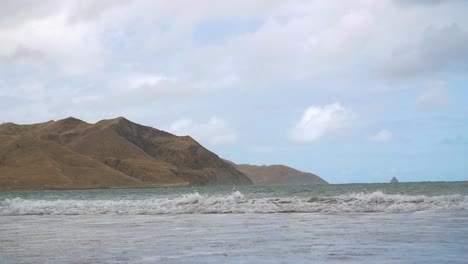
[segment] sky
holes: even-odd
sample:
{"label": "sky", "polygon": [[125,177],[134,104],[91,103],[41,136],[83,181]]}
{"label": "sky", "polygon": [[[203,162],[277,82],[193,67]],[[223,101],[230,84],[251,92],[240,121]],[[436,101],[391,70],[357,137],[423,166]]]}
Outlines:
{"label": "sky", "polygon": [[329,0],[279,1],[137,0],[133,1],[113,0],[0,0],[0,121],[25,124],[56,120],[72,116],[91,123],[121,116],[138,123],[168,131],[177,135],[189,135],[220,156],[235,162],[260,165],[283,164],[318,175],[331,183],[388,182],[394,175],[401,181],[447,181],[468,180],[468,0],[376,0],[333,1]]}

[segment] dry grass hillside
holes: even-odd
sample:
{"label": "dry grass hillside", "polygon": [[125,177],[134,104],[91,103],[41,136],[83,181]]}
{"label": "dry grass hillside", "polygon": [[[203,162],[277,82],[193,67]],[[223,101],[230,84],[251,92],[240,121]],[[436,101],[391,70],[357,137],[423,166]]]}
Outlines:
{"label": "dry grass hillside", "polygon": [[134,123],[124,118],[103,120],[93,125],[71,117],[62,120],[30,125],[19,125],[8,123],[0,125],[0,190],[35,189],[59,189],[106,188],[185,186],[215,184],[251,184],[249,178],[189,137],[179,137],[163,131]]}
{"label": "dry grass hillside", "polygon": [[227,161],[228,162],[246,175],[252,180],[254,184],[277,185],[304,185],[323,184],[327,184],[327,182],[318,176],[312,173],[302,172],[290,167],[282,165],[270,165],[268,166],[264,165],[260,166],[244,164],[235,164],[231,162]]}

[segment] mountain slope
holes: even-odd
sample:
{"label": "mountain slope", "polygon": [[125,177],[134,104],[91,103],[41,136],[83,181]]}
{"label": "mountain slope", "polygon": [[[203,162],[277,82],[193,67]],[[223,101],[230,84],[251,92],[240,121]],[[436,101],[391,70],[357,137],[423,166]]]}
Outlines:
{"label": "mountain slope", "polygon": [[72,117],[61,120],[31,125],[18,125],[11,123],[0,125],[0,189],[8,190],[21,189],[59,189],[145,187],[201,185],[212,184],[251,184],[250,180],[243,174],[189,137],[178,137],[169,133],[134,123],[124,118],[104,120],[92,125]]}
{"label": "mountain slope", "polygon": [[252,180],[254,184],[277,185],[306,185],[323,184],[327,184],[327,182],[318,176],[312,173],[302,172],[290,167],[282,165],[276,165],[262,166],[243,164],[236,164],[232,163],[235,167],[246,175]]}

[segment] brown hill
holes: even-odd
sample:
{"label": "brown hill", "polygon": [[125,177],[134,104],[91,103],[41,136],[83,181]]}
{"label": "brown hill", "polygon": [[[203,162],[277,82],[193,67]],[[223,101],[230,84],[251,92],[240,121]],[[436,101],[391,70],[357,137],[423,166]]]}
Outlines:
{"label": "brown hill", "polygon": [[252,180],[254,184],[277,185],[304,185],[325,184],[329,184],[324,180],[315,174],[304,172],[302,172],[290,167],[282,165],[271,165],[267,166],[263,165],[262,166],[243,164],[237,164],[227,161],[228,162],[246,175]]}
{"label": "brown hill", "polygon": [[20,125],[9,123],[0,125],[0,190],[33,189],[61,189],[147,187],[182,186],[216,184],[251,184],[250,180],[242,173],[188,136],[179,137],[163,131],[134,123],[124,118],[105,120],[92,124],[71,117],[62,120],[30,125]]}

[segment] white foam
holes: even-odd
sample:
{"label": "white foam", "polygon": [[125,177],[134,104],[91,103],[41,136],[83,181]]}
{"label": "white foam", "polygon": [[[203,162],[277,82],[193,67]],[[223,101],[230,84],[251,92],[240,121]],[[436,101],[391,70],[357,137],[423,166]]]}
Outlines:
{"label": "white foam", "polygon": [[39,215],[43,214],[58,215],[82,215],[115,214],[187,214],[200,213],[204,214],[213,213],[268,213],[299,212],[309,213],[320,212],[336,213],[345,212],[409,212],[431,210],[468,210],[468,196],[462,195],[455,195],[435,196],[386,194],[379,191],[371,193],[354,193],[333,197],[317,197],[307,198],[289,197],[267,198],[248,198],[238,191],[236,191],[228,195],[202,195],[197,192],[186,194],[173,198],[152,198],[137,200],[37,200],[17,198],[0,201],[0,215]]}

